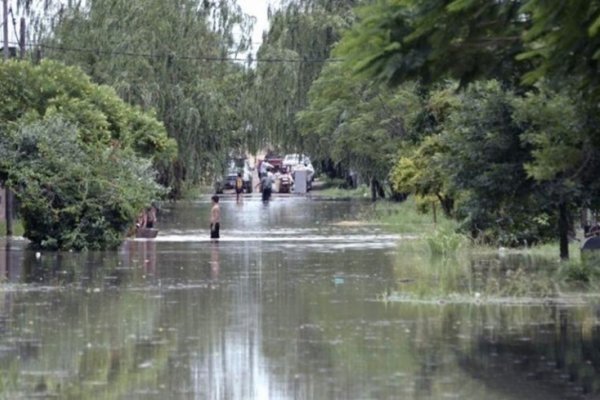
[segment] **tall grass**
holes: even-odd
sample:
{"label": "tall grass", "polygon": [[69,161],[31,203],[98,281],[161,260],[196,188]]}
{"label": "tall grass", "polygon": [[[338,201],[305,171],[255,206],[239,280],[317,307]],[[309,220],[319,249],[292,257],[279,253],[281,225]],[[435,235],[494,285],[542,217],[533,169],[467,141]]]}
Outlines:
{"label": "tall grass", "polygon": [[[24,234],[24,228],[22,222],[19,220],[14,220],[13,223],[13,236],[23,236]],[[0,237],[2,237],[6,236],[6,221],[0,221]]]}
{"label": "tall grass", "polygon": [[369,187],[365,185],[361,185],[355,189],[346,189],[336,185],[330,185],[327,183],[325,183],[324,188],[318,190],[314,190],[308,193],[312,196],[329,198],[336,199],[370,199],[370,191]]}
{"label": "tall grass", "polygon": [[453,254],[455,253],[469,244],[469,240],[466,236],[446,227],[441,227],[425,235],[425,239],[431,253],[431,254],[444,256]]}
{"label": "tall grass", "polygon": [[400,233],[407,233],[424,234],[433,233],[441,229],[445,232],[452,232],[456,231],[457,226],[456,222],[446,217],[438,210],[435,222],[432,212],[424,213],[419,211],[412,197],[409,197],[407,200],[400,203],[388,202],[385,201],[374,203],[365,218],[374,219],[393,232]]}

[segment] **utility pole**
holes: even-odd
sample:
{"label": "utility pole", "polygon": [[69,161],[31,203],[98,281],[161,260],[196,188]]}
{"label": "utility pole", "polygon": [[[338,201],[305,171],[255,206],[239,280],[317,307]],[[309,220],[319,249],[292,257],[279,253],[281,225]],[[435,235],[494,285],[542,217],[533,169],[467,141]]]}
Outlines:
{"label": "utility pole", "polygon": [[[9,188],[5,186],[5,206],[6,228],[6,236],[12,236],[13,232],[12,215],[12,193]],[[4,49],[3,47],[4,60],[7,61],[10,55],[9,50],[8,25],[8,0],[3,0],[3,35]]]}
{"label": "utility pole", "polygon": [[25,39],[26,31],[26,25],[25,18],[21,16],[20,23],[20,38],[19,42],[20,52],[20,59],[24,59],[25,58],[25,54],[26,46],[25,48],[26,43]]}
{"label": "utility pole", "polygon": [[3,50],[4,60],[8,60],[10,55],[9,53],[9,49],[8,26],[8,0],[3,0]]}

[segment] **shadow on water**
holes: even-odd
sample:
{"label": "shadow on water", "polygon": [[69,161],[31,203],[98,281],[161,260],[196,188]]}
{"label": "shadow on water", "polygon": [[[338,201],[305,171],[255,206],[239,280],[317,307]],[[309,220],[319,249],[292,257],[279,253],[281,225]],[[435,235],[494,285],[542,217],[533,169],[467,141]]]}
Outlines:
{"label": "shadow on water", "polygon": [[464,260],[435,260],[401,243],[414,243],[414,239],[389,235],[378,227],[339,223],[353,220],[364,205],[351,202],[322,202],[276,198],[266,207],[254,198],[245,198],[242,205],[225,196],[221,204],[223,241],[207,241],[209,201],[179,204],[162,212],[159,240],[128,240],[119,251],[87,253],[31,253],[20,240],[0,243],[0,398],[123,399],[302,399],[306,398],[423,399],[453,398],[462,399],[583,399],[600,397],[599,350],[600,333],[597,308],[592,305],[522,304],[496,304],[438,301],[389,301],[394,296],[441,299],[456,293],[472,296],[476,293],[514,296],[528,279],[514,276],[515,272],[535,270],[547,261],[530,258],[472,258]]}

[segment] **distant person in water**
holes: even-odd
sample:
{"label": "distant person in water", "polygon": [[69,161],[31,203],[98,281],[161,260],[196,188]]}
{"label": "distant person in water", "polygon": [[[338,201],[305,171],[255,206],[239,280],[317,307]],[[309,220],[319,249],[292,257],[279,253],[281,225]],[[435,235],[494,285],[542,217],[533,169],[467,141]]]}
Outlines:
{"label": "distant person in water", "polygon": [[241,196],[243,192],[243,181],[241,172],[238,172],[235,182],[236,200],[238,203],[240,200]]}
{"label": "distant person in water", "polygon": [[211,209],[210,224],[210,235],[211,239],[219,239],[220,235],[219,233],[220,227],[220,216],[219,197],[215,194],[212,198],[212,203],[213,205]]}
{"label": "distant person in water", "polygon": [[258,174],[260,179],[267,174],[267,164],[266,160],[264,160],[260,163],[259,168],[259,172]]}
{"label": "distant person in water", "polygon": [[272,189],[273,177],[269,170],[268,170],[266,174],[262,177],[258,185],[256,185],[257,189],[260,186],[262,193],[262,198],[263,202],[267,202],[270,198],[271,197]]}

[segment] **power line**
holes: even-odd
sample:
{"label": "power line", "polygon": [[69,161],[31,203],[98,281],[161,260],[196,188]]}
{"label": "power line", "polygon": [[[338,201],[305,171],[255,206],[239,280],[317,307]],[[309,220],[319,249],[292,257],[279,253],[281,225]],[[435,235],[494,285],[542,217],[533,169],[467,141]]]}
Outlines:
{"label": "power line", "polygon": [[321,63],[340,62],[344,60],[333,58],[324,59],[324,58],[253,58],[249,59],[245,57],[228,57],[206,56],[184,56],[162,53],[143,53],[115,50],[110,50],[83,48],[43,44],[28,44],[27,47],[32,47],[56,51],[66,52],[87,53],[99,55],[122,56],[128,57],[147,58],[155,59],[168,58],[175,60],[192,60],[206,62],[246,62],[250,61],[253,63],[259,62],[272,63]]}

